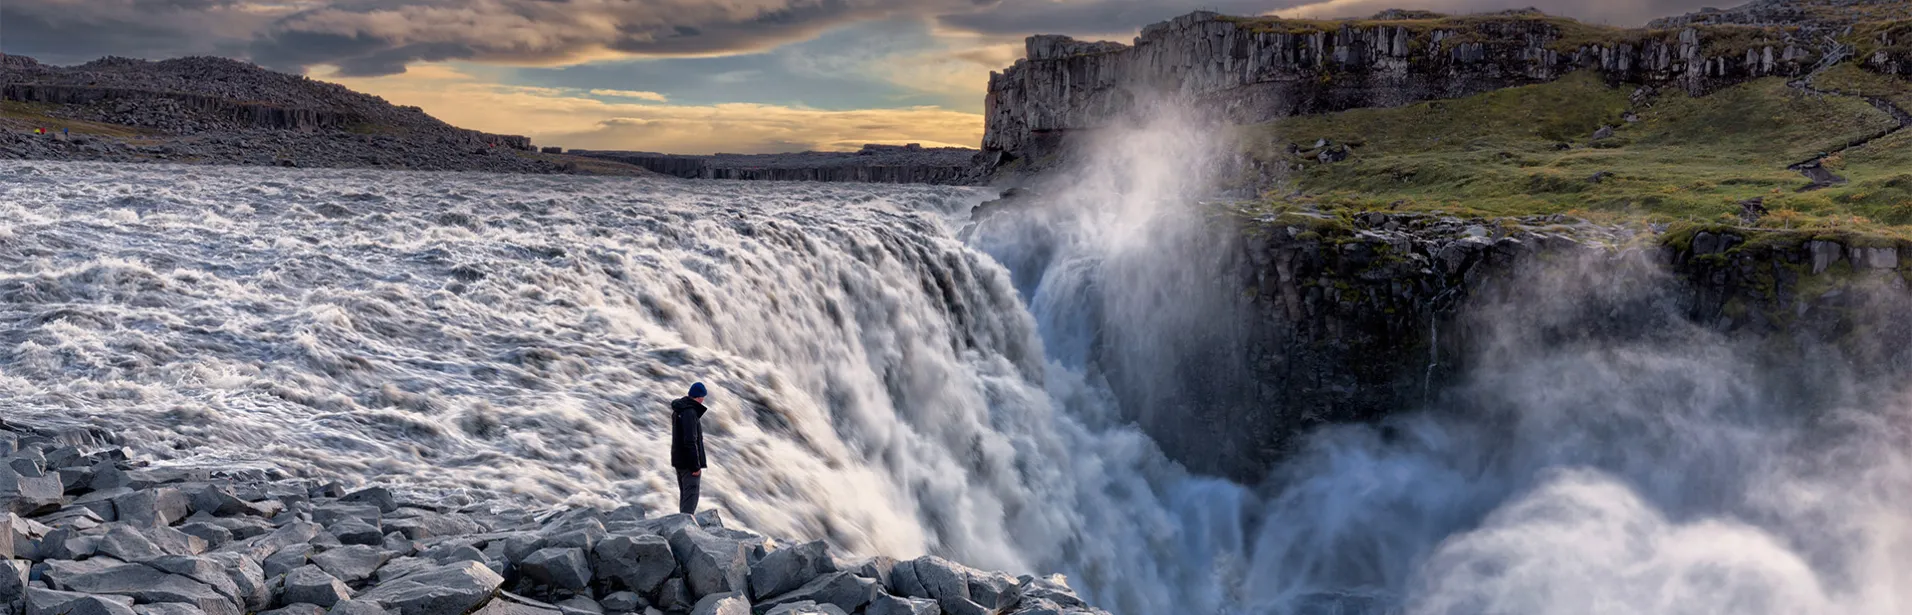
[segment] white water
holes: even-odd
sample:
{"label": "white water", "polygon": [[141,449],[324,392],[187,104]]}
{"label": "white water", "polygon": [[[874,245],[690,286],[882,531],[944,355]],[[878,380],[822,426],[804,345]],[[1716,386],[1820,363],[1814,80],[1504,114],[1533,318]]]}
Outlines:
{"label": "white water", "polygon": [[[1539,342],[1544,331],[1577,329],[1589,299],[1651,297],[1663,283],[1650,268],[1603,262],[1537,274],[1519,303],[1476,305],[1486,334],[1470,377],[1427,413],[1408,413],[1389,426],[1325,429],[1262,490],[1183,473],[1120,416],[1103,379],[1173,357],[1231,304],[1201,299],[1202,236],[1175,204],[1202,185],[1197,144],[1172,127],[1139,133],[1055,199],[1088,206],[1041,219],[1042,246],[997,227],[966,248],[951,237],[951,220],[982,195],[945,188],[658,182],[581,178],[32,163],[0,164],[0,401],[6,414],[114,428],[156,454],[197,461],[260,463],[437,488],[509,491],[542,501],[669,507],[664,404],[695,379],[713,386],[705,504],[772,536],[826,537],[848,550],[906,557],[934,551],[980,567],[1065,574],[1095,602],[1119,614],[1401,611],[1417,613],[1893,613],[1911,610],[1912,460],[1903,452],[1909,405],[1895,382],[1865,382],[1825,367],[1823,383],[1844,405],[1791,407],[1736,342],[1686,325],[1665,306],[1647,302],[1643,336]],[[983,252],[1037,272],[1026,308],[1007,271]],[[1121,361],[1104,366],[1089,358],[1098,328]]]}

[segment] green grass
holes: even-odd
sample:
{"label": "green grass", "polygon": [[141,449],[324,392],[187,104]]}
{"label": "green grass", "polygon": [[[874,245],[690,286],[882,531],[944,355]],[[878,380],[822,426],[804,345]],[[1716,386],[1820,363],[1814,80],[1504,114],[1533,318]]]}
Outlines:
{"label": "green grass", "polygon": [[1813,86],[1819,89],[1847,94],[1877,97],[1890,101],[1902,109],[1912,111],[1912,87],[1907,87],[1907,82],[1899,78],[1868,71],[1852,63],[1843,63],[1827,70],[1814,79]]}
{"label": "green grass", "polygon": [[13,101],[0,101],[0,120],[11,129],[29,131],[35,128],[44,128],[51,132],[67,129],[78,134],[128,139],[152,136],[154,132],[127,126],[61,118],[49,113],[55,106],[50,104]]}
{"label": "green grass", "polygon": [[[1787,87],[1781,78],[1762,79],[1697,98],[1678,93],[1663,94],[1632,123],[1622,121],[1631,87],[1611,88],[1591,74],[1575,74],[1553,83],[1509,89],[1462,99],[1294,118],[1242,129],[1250,156],[1303,169],[1289,176],[1300,195],[1270,204],[1276,208],[1299,206],[1330,212],[1371,210],[1441,211],[1458,215],[1505,216],[1563,213],[1590,219],[1675,222],[1690,224],[1737,224],[1738,201],[1761,196],[1772,213],[1761,223],[1779,228],[1834,230],[1912,225],[1912,134],[1903,133],[1827,160],[1827,165],[1851,180],[1849,185],[1800,194],[1807,180],[1785,167],[1896,125],[1895,119],[1855,97],[1809,95]],[[1319,138],[1356,145],[1348,161],[1324,165],[1314,160],[1312,150],[1289,155],[1289,143],[1310,147]],[[1912,83],[1893,80],[1871,84],[1894,96],[1912,93]],[[1591,136],[1602,125],[1617,126],[1614,137],[1594,143]],[[1602,171],[1610,175],[1597,183],[1588,180]]]}

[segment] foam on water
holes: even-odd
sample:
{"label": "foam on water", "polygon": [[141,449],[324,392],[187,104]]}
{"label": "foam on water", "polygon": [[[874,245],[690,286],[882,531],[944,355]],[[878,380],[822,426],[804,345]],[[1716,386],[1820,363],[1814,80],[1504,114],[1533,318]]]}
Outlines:
{"label": "foam on water", "polygon": [[951,222],[983,196],[967,189],[43,163],[0,164],[0,400],[6,416],[107,426],[154,455],[198,463],[253,464],[554,502],[671,506],[664,405],[694,379],[712,385],[706,503],[769,535],[827,538],[848,550],[905,557],[931,552],[1010,572],[1064,572],[1093,602],[1119,613],[1897,613],[1912,605],[1912,459],[1904,450],[1912,409],[1897,378],[1858,377],[1834,362],[1815,362],[1805,396],[1742,342],[1687,323],[1656,266],[1626,257],[1557,264],[1468,307],[1475,346],[1462,383],[1382,425],[1324,428],[1263,487],[1186,474],[1131,424],[1174,419],[1131,415],[1115,391],[1172,391],[1171,380],[1119,383],[1232,334],[1203,330],[1234,314],[1200,273],[1220,253],[1183,206],[1203,182],[1198,142],[1173,123],[1131,135],[1094,171],[1054,194],[1061,207],[982,229],[969,247],[953,238]]}

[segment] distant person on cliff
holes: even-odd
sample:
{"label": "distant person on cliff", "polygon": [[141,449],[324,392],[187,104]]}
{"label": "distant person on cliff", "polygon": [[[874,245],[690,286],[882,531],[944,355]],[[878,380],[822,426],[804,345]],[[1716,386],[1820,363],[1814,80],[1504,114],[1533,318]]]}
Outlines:
{"label": "distant person on cliff", "polygon": [[680,512],[694,515],[700,493],[701,471],[707,464],[700,419],[707,409],[702,403],[707,394],[707,388],[702,382],[692,384],[688,396],[672,401],[672,439],[671,464],[675,470],[680,490]]}

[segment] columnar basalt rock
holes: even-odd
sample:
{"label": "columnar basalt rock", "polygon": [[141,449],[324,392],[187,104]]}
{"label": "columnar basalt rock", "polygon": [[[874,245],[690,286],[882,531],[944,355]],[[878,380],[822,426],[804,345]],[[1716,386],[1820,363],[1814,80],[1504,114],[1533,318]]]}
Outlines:
{"label": "columnar basalt rock", "polygon": [[[1146,27],[1132,45],[1080,41],[1046,34],[1027,38],[1025,59],[991,77],[986,98],[984,152],[1041,158],[1055,152],[1066,134],[1103,127],[1162,95],[1190,100],[1234,123],[1252,123],[1293,115],[1401,105],[1428,100],[1456,98],[1514,86],[1551,81],[1576,70],[1600,70],[1610,81],[1675,86],[1697,95],[1757,77],[1801,75],[1819,59],[1818,39],[1782,28],[1719,30],[1704,26],[1658,31],[1609,30],[1529,13],[1511,13],[1445,21],[1350,21],[1327,27],[1321,22],[1290,22],[1235,18],[1211,12],[1197,12]],[[1609,38],[1588,37],[1582,30],[1592,30]]]}

